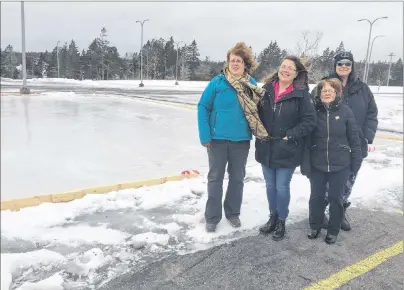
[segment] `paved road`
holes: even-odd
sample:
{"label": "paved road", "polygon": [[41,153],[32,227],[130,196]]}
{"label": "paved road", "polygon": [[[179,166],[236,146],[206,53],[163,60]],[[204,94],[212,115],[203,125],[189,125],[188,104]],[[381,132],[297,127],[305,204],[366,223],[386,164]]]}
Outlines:
{"label": "paved road", "polygon": [[[403,219],[402,215],[392,213],[372,212],[365,210],[351,209],[353,229],[350,233],[342,232],[336,244],[331,246],[324,243],[325,232],[315,242],[306,238],[307,230],[307,220],[289,226],[286,239],[281,242],[273,242],[270,238],[259,235],[238,240],[230,244],[218,246],[208,250],[182,256],[172,256],[168,258],[154,263],[143,269],[138,269],[134,272],[118,278],[105,285],[102,289],[124,290],[139,289],[240,289],[280,289],[291,290],[302,289],[319,280],[324,279],[346,267],[402,240],[401,231],[397,230],[403,228]],[[341,289],[403,289],[403,282],[401,274],[402,254],[390,259],[364,275],[344,285]]]}

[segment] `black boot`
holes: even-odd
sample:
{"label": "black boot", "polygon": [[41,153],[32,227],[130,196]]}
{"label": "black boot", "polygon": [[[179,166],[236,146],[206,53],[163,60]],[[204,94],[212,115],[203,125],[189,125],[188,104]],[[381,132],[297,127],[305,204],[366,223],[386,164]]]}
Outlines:
{"label": "black boot", "polygon": [[326,243],[329,244],[334,244],[336,242],[337,236],[335,235],[327,234],[325,240]]}
{"label": "black boot", "polygon": [[273,240],[275,241],[279,241],[283,239],[284,238],[285,230],[285,222],[284,220],[280,220],[278,219],[276,226],[275,231],[272,237]]}
{"label": "black boot", "polygon": [[349,202],[343,204],[344,209],[343,212],[343,218],[341,224],[341,229],[345,231],[349,231],[351,230],[351,226],[348,220],[347,219],[346,212],[347,208],[351,205],[350,204]]}
{"label": "black boot", "polygon": [[309,234],[308,233],[308,238],[311,239],[316,239],[320,233],[321,231],[321,229],[313,230],[313,228]]}
{"label": "black boot", "polygon": [[259,231],[264,234],[268,234],[272,233],[275,229],[277,220],[278,220],[278,216],[276,212],[275,214],[271,214],[270,217],[269,221],[265,224],[259,228]]}

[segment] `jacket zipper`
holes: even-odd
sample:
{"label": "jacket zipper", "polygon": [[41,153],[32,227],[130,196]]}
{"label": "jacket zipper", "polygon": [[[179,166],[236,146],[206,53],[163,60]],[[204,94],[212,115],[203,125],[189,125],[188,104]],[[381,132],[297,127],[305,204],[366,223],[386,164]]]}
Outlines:
{"label": "jacket zipper", "polygon": [[217,118],[218,113],[215,113],[214,124],[213,130],[214,132],[216,128],[216,124]]}
{"label": "jacket zipper", "polygon": [[327,156],[328,172],[330,172],[329,154],[329,134],[330,136],[329,131],[329,110],[327,107],[327,150],[326,154]]}
{"label": "jacket zipper", "polygon": [[280,103],[280,107],[278,112],[278,116],[279,118],[280,114],[282,106],[283,103]]}

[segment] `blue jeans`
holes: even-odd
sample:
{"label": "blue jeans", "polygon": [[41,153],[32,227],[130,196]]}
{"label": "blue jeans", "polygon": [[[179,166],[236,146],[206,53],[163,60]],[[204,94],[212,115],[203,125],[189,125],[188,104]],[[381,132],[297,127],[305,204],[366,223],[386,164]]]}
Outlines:
{"label": "blue jeans", "polygon": [[267,196],[269,207],[270,212],[274,214],[277,213],[280,220],[286,220],[289,213],[290,193],[290,184],[295,168],[269,168],[263,165],[262,164],[263,173],[266,185]]}

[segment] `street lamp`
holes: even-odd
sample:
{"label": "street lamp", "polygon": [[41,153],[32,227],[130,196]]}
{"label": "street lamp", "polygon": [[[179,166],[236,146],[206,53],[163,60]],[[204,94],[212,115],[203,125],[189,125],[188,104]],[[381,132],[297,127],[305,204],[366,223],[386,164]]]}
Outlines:
{"label": "street lamp", "polygon": [[136,23],[140,23],[141,25],[141,47],[140,51],[141,65],[141,81],[139,85],[139,87],[144,87],[144,85],[142,81],[143,79],[143,67],[142,69],[143,63],[142,53],[143,49],[143,26],[146,21],[149,21],[149,19],[146,19],[142,21],[136,21]]}
{"label": "street lamp", "polygon": [[368,76],[370,68],[371,54],[372,56],[373,45],[375,40],[380,37],[384,37],[386,35],[378,35],[373,38],[370,50],[369,57],[369,61],[368,59],[369,63],[368,68],[366,74],[366,81],[368,78]]}
{"label": "street lamp", "polygon": [[385,17],[381,17],[374,19],[376,20],[371,21],[367,19],[359,19],[358,22],[365,21],[367,21],[370,25],[370,29],[369,33],[367,50],[366,55],[365,65],[365,69],[363,77],[363,81],[366,83],[367,81],[366,76],[367,78],[367,73],[369,66],[368,67],[369,62],[368,57],[369,59],[369,51],[371,36],[373,24],[378,20],[381,19],[386,19],[388,18],[386,15]]}
{"label": "street lamp", "polygon": [[59,58],[59,52],[58,54],[59,48],[59,42],[61,41],[58,41],[57,44],[57,52],[56,50],[57,54],[57,66],[58,74],[58,78],[60,78],[60,73]]}
{"label": "street lamp", "polygon": [[177,47],[176,62],[176,80],[175,85],[176,85],[180,84],[178,82],[178,61],[179,45],[181,43],[185,43],[182,41],[178,41],[180,42],[174,42],[174,45],[175,43]]}
{"label": "street lamp", "polygon": [[24,5],[24,1],[22,1],[21,4],[21,19],[22,39],[22,67],[23,85],[21,89],[20,88],[20,93],[23,94],[30,94],[30,90],[27,86],[27,82],[26,65],[26,60],[25,41],[25,22]]}

